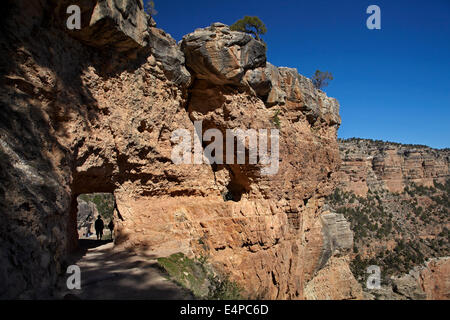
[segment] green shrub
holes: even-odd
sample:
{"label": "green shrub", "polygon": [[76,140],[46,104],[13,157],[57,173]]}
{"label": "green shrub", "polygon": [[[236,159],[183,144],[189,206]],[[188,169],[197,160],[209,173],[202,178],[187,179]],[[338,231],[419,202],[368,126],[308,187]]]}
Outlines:
{"label": "green shrub", "polygon": [[279,115],[281,111],[278,108],[275,113],[272,119],[273,124],[277,127],[276,128],[280,129],[281,127],[280,119],[279,119],[278,115]]}
{"label": "green shrub", "polygon": [[210,274],[208,278],[210,283],[210,291],[208,296],[208,300],[242,300],[242,294],[241,296],[242,289],[234,282],[229,280],[229,276],[226,276],[222,279],[216,275]]}
{"label": "green shrub", "polygon": [[253,35],[254,36],[256,40],[263,42],[261,36],[267,33],[267,29],[265,25],[258,17],[254,16],[245,16],[245,17],[239,20],[229,27],[233,31],[238,31]]}
{"label": "green shrub", "polygon": [[314,75],[311,79],[313,84],[315,88],[320,89],[321,89],[327,86],[329,81],[334,79],[332,74],[329,71],[323,72],[319,70],[316,70],[315,74]]}
{"label": "green shrub", "polygon": [[192,292],[196,298],[205,299],[217,300],[242,299],[241,295],[242,289],[234,282],[229,280],[229,276],[221,276],[215,273],[212,267],[208,263],[208,257],[203,256],[193,259],[188,258],[182,253],[177,253],[167,257],[157,259],[158,264],[169,276],[176,283]]}

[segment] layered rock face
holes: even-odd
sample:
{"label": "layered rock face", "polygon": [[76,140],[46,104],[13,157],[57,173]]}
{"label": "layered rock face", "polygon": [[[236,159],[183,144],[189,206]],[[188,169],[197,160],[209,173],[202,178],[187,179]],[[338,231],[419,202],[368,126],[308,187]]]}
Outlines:
{"label": "layered rock face", "polygon": [[450,150],[437,150],[424,146],[414,146],[397,144],[393,143],[360,139],[340,140],[340,154],[343,162],[341,168],[341,183],[344,190],[353,192],[358,195],[365,196],[369,189],[373,191],[378,190],[385,189],[391,192],[403,192],[409,181],[419,185],[428,186],[434,186],[434,182],[445,183],[450,176],[449,170],[450,160]]}
{"label": "layered rock face", "polygon": [[449,231],[450,227],[449,212],[450,204],[449,199],[450,189],[449,170],[450,153],[449,149],[437,150],[422,146],[404,145],[386,142],[358,139],[339,141],[342,164],[340,171],[341,182],[327,203],[348,219],[354,232],[354,249],[351,255],[351,263],[353,274],[363,283],[367,277],[366,268],[371,265],[378,265],[383,273],[383,290],[369,291],[376,297],[382,299],[447,299],[449,290],[448,276],[441,271],[449,268]]}
{"label": "layered rock face", "polygon": [[348,257],[335,257],[333,256],[323,268],[324,269],[319,270],[312,280],[308,282],[304,290],[306,299],[311,300],[329,300],[352,299],[360,300],[365,298],[361,285],[356,281],[353,274],[350,269]]}
{"label": "layered rock face", "polygon": [[[77,196],[83,193],[109,192],[114,194],[117,206],[116,245],[124,250],[141,249],[161,255],[180,251],[192,256],[208,256],[217,270],[228,274],[243,287],[247,296],[274,299],[305,299],[304,288],[326,262],[324,244],[331,238],[324,235],[327,218],[321,219],[323,198],[335,188],[339,161],[336,132],[340,123],[338,103],[313,87],[311,82],[293,69],[278,68],[266,63],[264,46],[249,36],[236,32],[221,24],[198,30],[184,38],[180,46],[165,32],[156,28],[144,14],[141,1],[70,1],[82,7],[82,31],[70,31],[65,28],[65,2],[33,1],[11,1],[1,40],[2,66],[0,141],[1,162],[0,205],[2,214],[0,228],[0,282],[6,284],[0,288],[0,297],[50,297],[57,276],[65,271],[65,255],[77,245]],[[261,164],[179,164],[172,163],[173,132],[180,128],[192,132],[193,138],[211,127],[225,133],[227,129],[279,130],[279,164],[275,175],[263,175]],[[355,297],[354,290],[342,290],[329,296],[336,299]],[[321,275],[321,283],[330,278],[325,269]],[[202,129],[195,131],[195,121],[202,121]],[[348,235],[343,237],[345,246],[350,239]]]}
{"label": "layered rock face", "polygon": [[[191,86],[188,91],[187,115],[192,122],[202,121],[201,135],[208,129],[217,129],[225,135],[227,129],[275,129],[274,116],[279,109],[280,133],[280,161],[278,173],[272,176],[261,175],[261,165],[203,165],[198,168],[202,173],[194,180],[198,185],[187,188],[187,183],[179,184],[173,194],[176,198],[161,195],[133,198],[116,190],[119,208],[126,203],[124,210],[120,210],[124,219],[121,228],[125,246],[149,246],[151,250],[170,253],[182,250],[187,254],[209,256],[211,261],[217,268],[230,274],[231,278],[241,284],[249,296],[276,299],[303,298],[303,284],[313,276],[322,250],[322,237],[313,237],[309,232],[319,221],[323,196],[330,192],[335,184],[331,176],[336,170],[338,163],[335,140],[337,124],[321,117],[310,119],[301,111],[307,108],[323,110],[315,106],[321,102],[335,105],[334,110],[338,110],[336,101],[318,93],[308,101],[300,95],[269,108],[263,99],[246,82],[247,75],[265,64],[265,49],[261,44],[247,35],[230,31],[227,26],[218,23],[183,37],[181,47],[186,57],[186,65],[193,77]],[[297,79],[306,80],[297,73],[296,78],[281,79],[299,92],[304,84]],[[193,170],[191,165],[183,165],[172,175],[177,177]],[[224,195],[231,195],[231,201],[224,201]],[[321,235],[321,222],[316,233]],[[194,132],[192,125],[184,127]],[[339,116],[335,114],[333,119],[338,120]],[[280,85],[274,82],[271,87]]]}
{"label": "layered rock face", "polygon": [[350,228],[350,223],[345,219],[343,215],[328,211],[324,211],[324,213],[321,217],[322,251],[319,262],[316,267],[315,276],[305,285],[305,298],[309,300],[323,300],[352,299],[364,299],[364,294],[361,285],[358,283],[349,267],[350,253],[353,246],[353,233]]}
{"label": "layered rock face", "polygon": [[341,255],[346,253],[353,248],[353,233],[350,228],[350,223],[346,220],[342,214],[330,213],[325,213],[321,216],[322,224],[323,243],[322,250],[322,256],[317,269],[321,269],[328,261],[333,254],[337,254]]}

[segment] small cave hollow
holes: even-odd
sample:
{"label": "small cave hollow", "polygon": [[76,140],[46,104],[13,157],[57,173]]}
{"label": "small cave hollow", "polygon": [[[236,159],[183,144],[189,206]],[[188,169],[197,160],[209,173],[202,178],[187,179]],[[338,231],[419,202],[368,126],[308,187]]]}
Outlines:
{"label": "small cave hollow", "polygon": [[237,202],[241,201],[242,197],[244,193],[248,193],[244,186],[240,184],[233,180],[231,180],[228,184],[225,191],[222,194],[225,202],[230,201]]}

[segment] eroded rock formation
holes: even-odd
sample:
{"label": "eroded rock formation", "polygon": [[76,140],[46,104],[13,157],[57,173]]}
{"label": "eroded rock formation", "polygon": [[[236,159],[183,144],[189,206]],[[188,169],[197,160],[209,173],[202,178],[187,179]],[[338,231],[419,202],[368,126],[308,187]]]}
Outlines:
{"label": "eroded rock formation", "polygon": [[450,299],[450,257],[442,257],[444,258],[431,259],[425,262],[423,265],[417,266],[411,270],[406,274],[400,276],[392,277],[392,284],[389,286],[383,286],[381,289],[372,291],[378,299],[395,300],[446,300]]}
{"label": "eroded rock formation", "polygon": [[436,150],[425,146],[409,145],[360,139],[339,140],[342,163],[340,170],[341,181],[337,189],[328,199],[328,204],[344,216],[351,224],[351,228],[354,232],[354,249],[350,256],[352,260],[351,265],[356,278],[363,283],[367,277],[366,268],[371,265],[378,265],[383,273],[383,290],[369,290],[377,299],[448,299],[449,286],[448,277],[443,270],[448,270],[449,240],[449,209],[450,177],[449,172],[450,154],[448,149]]}
{"label": "eroded rock formation", "polygon": [[365,196],[369,190],[375,191],[383,189],[393,192],[403,192],[405,187],[410,182],[420,185],[427,186],[434,186],[434,182],[445,183],[450,177],[449,169],[450,163],[450,150],[437,150],[424,146],[418,146],[404,145],[393,143],[360,139],[340,140],[340,154],[342,159],[341,174],[341,181],[344,190],[353,192],[358,195]]}
{"label": "eroded rock formation", "polygon": [[[313,87],[311,82],[293,69],[278,68],[266,63],[264,47],[248,35],[230,31],[227,26],[217,23],[186,36],[180,46],[143,13],[141,0],[70,1],[83,9],[83,30],[69,32],[65,26],[65,2],[30,0],[9,2],[8,19],[2,20],[4,31],[1,38],[2,75],[0,121],[0,207],[1,211],[0,238],[0,269],[0,297],[50,297],[57,276],[65,271],[65,255],[77,245],[76,223],[77,197],[81,193],[113,192],[117,204],[116,245],[125,250],[139,248],[160,254],[180,251],[192,256],[206,254],[217,269],[228,274],[244,288],[247,296],[274,299],[305,299],[304,285],[320,271],[319,265],[324,263],[322,207],[324,199],[335,187],[339,162],[336,132],[340,123],[338,102]],[[278,174],[270,176],[261,175],[259,165],[175,165],[171,160],[171,133],[180,128],[195,132],[193,121],[203,120],[203,129],[279,129],[280,160]],[[331,296],[324,289],[313,297],[356,298],[354,289],[334,288]],[[328,267],[334,275],[342,271],[331,266],[345,264],[342,259]],[[348,279],[345,267],[342,277]],[[345,280],[335,285],[346,286]]]}
{"label": "eroded rock formation", "polygon": [[334,256],[329,259],[324,267],[320,270],[318,272],[312,280],[308,282],[305,288],[305,298],[309,300],[339,300],[344,298],[347,299],[364,299],[364,294],[361,286],[355,279],[349,267],[349,261],[347,257],[334,257]]}

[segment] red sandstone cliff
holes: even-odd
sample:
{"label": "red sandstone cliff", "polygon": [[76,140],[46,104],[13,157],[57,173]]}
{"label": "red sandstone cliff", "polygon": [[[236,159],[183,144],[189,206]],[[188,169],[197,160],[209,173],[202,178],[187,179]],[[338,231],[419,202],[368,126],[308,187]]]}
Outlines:
{"label": "red sandstone cliff", "polygon": [[[0,259],[1,297],[49,297],[58,274],[64,273],[65,254],[76,246],[77,196],[83,193],[112,192],[117,202],[117,245],[128,250],[138,248],[160,253],[183,252],[191,256],[207,254],[216,268],[230,274],[232,279],[243,286],[247,296],[274,299],[329,298],[360,298],[362,293],[354,278],[349,275],[346,260],[326,243],[341,236],[332,226],[341,220],[321,220],[324,197],[333,190],[337,182],[337,170],[340,162],[336,134],[340,122],[338,102],[313,87],[312,82],[293,69],[274,67],[266,62],[265,47],[248,35],[230,31],[226,25],[216,24],[187,35],[180,46],[143,13],[142,1],[8,1],[7,19],[2,20],[1,54],[0,165]],[[180,128],[194,132],[193,121],[203,120],[204,129],[267,129],[280,127],[280,165],[277,175],[263,176],[258,165],[175,165],[171,160],[171,133]],[[81,5],[83,16],[81,31],[68,31],[65,27],[65,9],[69,3]],[[305,294],[305,284],[314,279],[315,293]],[[336,283],[328,273],[342,275]],[[230,194],[232,201],[224,201],[224,194]]]}
{"label": "red sandstone cliff", "polygon": [[449,173],[450,153],[449,149],[437,150],[425,146],[409,145],[360,139],[339,140],[340,154],[342,161],[340,172],[340,185],[328,199],[328,204],[344,216],[349,221],[354,232],[354,247],[351,264],[352,271],[363,284],[367,278],[366,269],[368,265],[378,265],[383,273],[383,289],[370,291],[378,299],[447,299],[450,291],[448,275],[450,247],[449,241],[450,179]]}
{"label": "red sandstone cliff", "polygon": [[393,143],[360,139],[352,139],[348,140],[340,140],[340,155],[343,161],[340,169],[341,179],[341,184],[344,190],[353,192],[358,195],[365,196],[369,190],[375,191],[385,189],[391,192],[403,192],[408,183],[413,183],[425,186],[434,186],[434,182],[441,183],[445,183],[450,177],[449,169],[450,163],[450,150],[437,150],[424,146],[405,145]]}

